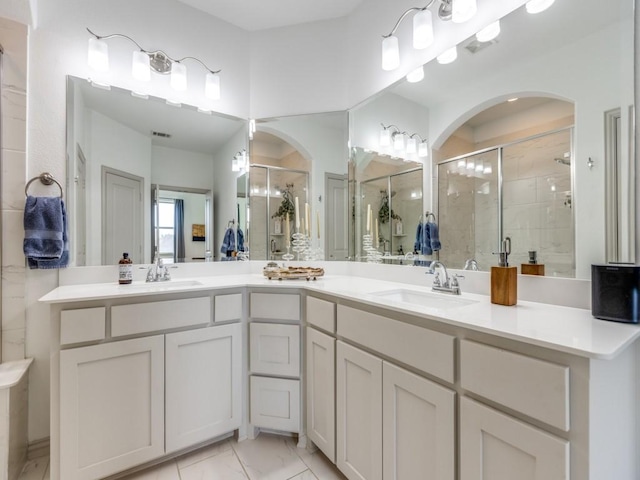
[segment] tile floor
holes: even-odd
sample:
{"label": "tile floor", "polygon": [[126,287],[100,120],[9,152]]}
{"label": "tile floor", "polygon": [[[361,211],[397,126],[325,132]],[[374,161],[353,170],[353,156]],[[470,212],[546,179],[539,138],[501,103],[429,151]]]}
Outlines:
{"label": "tile floor", "polygon": [[[304,449],[297,448],[294,439],[277,435],[262,433],[254,440],[248,440],[239,443],[232,439],[225,440],[121,479],[121,480],[341,480],[347,479],[319,452],[311,453]],[[49,480],[49,457],[43,457],[29,461],[18,480]]]}

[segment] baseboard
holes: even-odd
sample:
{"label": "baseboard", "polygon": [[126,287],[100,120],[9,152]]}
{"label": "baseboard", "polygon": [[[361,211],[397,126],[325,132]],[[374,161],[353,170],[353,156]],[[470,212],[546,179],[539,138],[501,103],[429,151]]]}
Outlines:
{"label": "baseboard", "polygon": [[37,458],[48,456],[50,455],[50,436],[42,439],[31,442],[28,446],[27,459],[30,460]]}

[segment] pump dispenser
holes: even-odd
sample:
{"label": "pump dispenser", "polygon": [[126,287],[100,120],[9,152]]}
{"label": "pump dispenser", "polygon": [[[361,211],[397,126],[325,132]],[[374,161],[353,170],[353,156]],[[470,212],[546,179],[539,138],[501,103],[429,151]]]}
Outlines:
{"label": "pump dispenser", "polygon": [[496,253],[499,257],[498,266],[491,267],[491,303],[508,306],[516,305],[517,301],[517,267],[510,267],[508,263],[508,257],[511,252],[511,241],[510,237],[506,237],[501,243],[500,251]]}

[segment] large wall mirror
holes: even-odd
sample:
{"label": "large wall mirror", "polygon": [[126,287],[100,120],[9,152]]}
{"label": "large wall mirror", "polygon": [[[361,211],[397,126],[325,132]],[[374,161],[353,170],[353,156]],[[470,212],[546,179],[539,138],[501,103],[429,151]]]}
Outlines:
{"label": "large wall mirror", "polygon": [[[635,158],[633,139],[634,60],[633,0],[614,0],[605,6],[597,0],[557,0],[548,10],[532,16],[522,6],[500,20],[501,34],[491,42],[480,42],[471,37],[457,46],[458,60],[449,64],[429,63],[424,66],[424,80],[417,83],[402,81],[351,111],[352,168],[350,177],[355,220],[350,231],[351,251],[358,257],[360,247],[365,183],[359,159],[371,151],[388,159],[416,160],[407,157],[408,136],[395,148],[393,141],[397,130],[429,140],[430,156],[421,162],[424,166],[422,214],[432,214],[439,228],[440,249],[427,254],[419,252],[424,259],[439,259],[453,268],[462,268],[467,259],[475,259],[482,271],[497,263],[493,254],[505,236],[512,238],[512,264],[528,262],[528,251],[535,251],[548,276],[590,278],[590,264],[608,261],[634,262]],[[413,218],[410,230],[403,219],[403,230],[413,231],[418,218]]]}
{"label": "large wall mirror", "polygon": [[[215,202],[219,193],[214,187],[217,183],[230,183],[231,177],[223,182],[217,177],[231,175],[231,161],[235,153],[247,148],[247,124],[245,120],[215,113],[200,111],[191,106],[170,104],[163,99],[139,95],[116,87],[107,90],[94,86],[87,80],[68,76],[67,85],[67,198],[72,265],[79,266],[89,265],[116,264],[123,252],[128,252],[136,264],[152,262],[157,246],[158,254],[170,262],[202,261],[214,257],[216,242],[213,235],[223,236],[223,227],[214,229]],[[220,212],[237,221],[235,212]]]}

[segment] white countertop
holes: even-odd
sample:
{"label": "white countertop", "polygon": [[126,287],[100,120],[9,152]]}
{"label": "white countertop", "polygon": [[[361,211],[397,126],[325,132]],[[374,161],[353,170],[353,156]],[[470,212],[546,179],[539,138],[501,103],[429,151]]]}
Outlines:
{"label": "white countertop", "polygon": [[106,283],[61,286],[43,296],[39,301],[53,304],[187,292],[205,291],[225,288],[252,287],[291,288],[323,293],[337,297],[435,320],[448,324],[581,356],[602,359],[613,358],[631,344],[640,334],[640,326],[593,319],[590,310],[523,301],[518,301],[518,305],[509,307],[491,304],[488,296],[464,293],[458,298],[472,300],[472,304],[441,309],[384,299],[372,293],[400,289],[424,293],[432,293],[430,288],[353,276],[326,275],[314,281],[296,280],[287,281],[269,280],[258,274],[237,275],[221,275],[206,277],[183,278],[159,284],[147,284],[139,281],[129,285]]}

